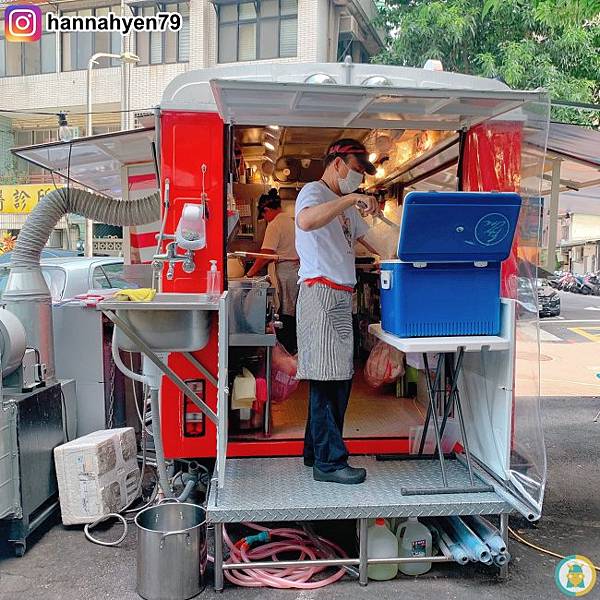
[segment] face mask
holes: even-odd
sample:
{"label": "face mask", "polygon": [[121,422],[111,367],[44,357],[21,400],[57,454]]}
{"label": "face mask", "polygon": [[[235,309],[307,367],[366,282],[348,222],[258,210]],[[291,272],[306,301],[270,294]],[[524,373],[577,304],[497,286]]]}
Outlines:
{"label": "face mask", "polygon": [[362,182],[363,178],[363,174],[353,170],[349,168],[348,173],[345,178],[339,177],[338,183],[340,190],[343,195],[349,194],[355,191],[359,186]]}

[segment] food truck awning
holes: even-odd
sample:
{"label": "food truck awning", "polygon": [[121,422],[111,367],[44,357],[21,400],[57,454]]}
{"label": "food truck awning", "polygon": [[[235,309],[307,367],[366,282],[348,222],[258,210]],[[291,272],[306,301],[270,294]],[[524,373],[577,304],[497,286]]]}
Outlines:
{"label": "food truck awning", "polygon": [[[145,128],[79,138],[66,142],[55,142],[11,149],[16,156],[36,165],[42,167],[59,176],[97,192],[112,197],[123,197],[124,166],[147,165],[148,175],[154,174],[154,163],[152,151],[152,142],[154,138],[154,127]],[[136,176],[141,177],[145,174],[136,168]]]}
{"label": "food truck awning", "polygon": [[547,149],[555,153],[560,154],[566,158],[581,161],[588,164],[597,165],[600,169],[600,131],[595,130],[575,125],[560,123],[551,123],[549,131]]}
{"label": "food truck awning", "polygon": [[322,127],[364,128],[368,129],[387,128],[450,130],[456,131],[509,112],[532,100],[546,100],[545,92],[530,91],[377,87],[239,80],[234,79],[212,79],[210,83],[219,113],[226,122],[239,124]]}

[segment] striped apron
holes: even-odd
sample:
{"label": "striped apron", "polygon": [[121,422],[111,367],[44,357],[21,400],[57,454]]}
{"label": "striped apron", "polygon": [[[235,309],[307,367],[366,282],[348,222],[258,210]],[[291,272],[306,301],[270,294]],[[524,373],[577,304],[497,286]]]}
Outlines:
{"label": "striped apron", "polygon": [[352,379],[353,373],[353,351],[352,292],[337,290],[318,283],[311,286],[301,283],[297,305],[298,368],[296,378],[301,379],[327,381]]}

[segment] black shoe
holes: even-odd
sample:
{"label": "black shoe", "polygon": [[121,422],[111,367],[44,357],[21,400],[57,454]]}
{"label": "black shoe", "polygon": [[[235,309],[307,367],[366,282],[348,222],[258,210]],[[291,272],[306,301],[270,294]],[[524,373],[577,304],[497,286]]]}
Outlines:
{"label": "black shoe", "polygon": [[324,472],[313,466],[313,478],[317,481],[330,482],[342,484],[359,484],[364,482],[366,478],[366,470],[363,468],[354,468],[350,466],[331,472]]}
{"label": "black shoe", "polygon": [[314,458],[309,458],[305,457],[303,458],[304,466],[312,468],[314,465]]}

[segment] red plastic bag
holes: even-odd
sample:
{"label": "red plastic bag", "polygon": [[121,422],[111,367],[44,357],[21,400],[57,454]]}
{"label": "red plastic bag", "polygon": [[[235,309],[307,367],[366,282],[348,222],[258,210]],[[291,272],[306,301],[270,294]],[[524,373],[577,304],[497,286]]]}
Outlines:
{"label": "red plastic bag", "polygon": [[297,370],[297,357],[292,355],[285,349],[283,345],[277,342],[272,351],[271,374],[271,398],[272,402],[281,402],[285,400],[297,389],[299,382],[295,377]]}
{"label": "red plastic bag", "polygon": [[396,349],[382,341],[378,341],[372,349],[366,363],[364,373],[367,384],[373,388],[377,388],[385,384],[392,383],[396,381],[399,377],[403,376],[405,371],[404,364],[404,353]]}

